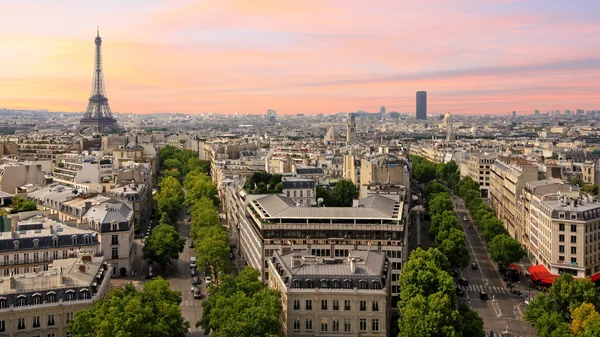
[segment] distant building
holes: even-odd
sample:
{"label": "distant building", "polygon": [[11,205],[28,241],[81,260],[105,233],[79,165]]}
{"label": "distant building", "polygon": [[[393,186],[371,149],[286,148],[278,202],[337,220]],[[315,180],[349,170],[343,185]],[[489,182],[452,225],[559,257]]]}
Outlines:
{"label": "distant building", "polygon": [[427,95],[426,91],[418,91],[416,94],[416,119],[419,120],[426,120],[427,118]]}
{"label": "distant building", "polygon": [[390,295],[390,268],[385,254],[374,251],[350,251],[348,256],[332,257],[316,257],[306,250],[298,251],[274,252],[272,258],[268,260],[269,276],[269,287],[281,291],[282,309],[283,335],[288,337],[303,336],[388,336],[391,304]]}
{"label": "distant building", "polygon": [[351,143],[355,141],[356,137],[356,126],[355,115],[352,113],[348,113],[347,132],[346,143]]}
{"label": "distant building", "polygon": [[514,118],[512,119],[516,118],[516,111],[512,111],[511,118]]}
{"label": "distant building", "polygon": [[281,195],[291,198],[295,201],[302,205],[307,206],[316,205],[316,185],[315,180],[308,178],[302,178],[290,177],[282,179],[283,190]]}

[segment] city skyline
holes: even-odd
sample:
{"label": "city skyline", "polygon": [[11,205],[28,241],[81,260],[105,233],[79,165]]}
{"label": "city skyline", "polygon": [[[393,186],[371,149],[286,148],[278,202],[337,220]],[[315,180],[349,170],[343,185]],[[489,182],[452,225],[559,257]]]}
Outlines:
{"label": "city skyline", "polygon": [[577,8],[564,1],[549,3],[541,1],[464,0],[451,3],[435,0],[422,4],[382,0],[366,3],[355,1],[290,1],[274,3],[267,1],[209,1],[199,4],[189,1],[107,1],[92,10],[83,3],[65,0],[52,3],[10,1],[2,6],[6,18],[0,25],[0,35],[5,42],[0,52],[0,105],[7,108],[85,111],[93,72],[94,37],[98,23],[103,41],[103,57],[107,94],[114,111],[141,113],[172,112],[265,113],[270,106],[282,114],[333,113],[358,110],[377,111],[382,104],[389,111],[415,111],[414,92],[421,89],[428,92],[428,109],[433,115],[450,110],[454,114],[511,114],[533,114],[534,110],[598,109],[600,84],[595,81],[600,72],[600,25],[594,21],[600,11],[600,4],[582,0]]}

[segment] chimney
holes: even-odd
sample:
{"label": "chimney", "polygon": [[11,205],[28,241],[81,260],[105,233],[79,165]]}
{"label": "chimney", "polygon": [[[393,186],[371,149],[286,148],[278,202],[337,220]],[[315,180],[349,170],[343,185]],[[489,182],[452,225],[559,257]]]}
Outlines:
{"label": "chimney", "polygon": [[356,272],[356,260],[355,258],[351,258],[350,261],[350,268],[351,274],[355,274]]}
{"label": "chimney", "polygon": [[292,267],[298,267],[302,266],[303,262],[302,256],[300,255],[294,255],[292,258]]}
{"label": "chimney", "polygon": [[63,269],[63,267],[60,267],[60,272],[59,270],[58,278],[59,284],[64,284]]}
{"label": "chimney", "polygon": [[85,272],[86,270],[86,266],[84,264],[80,264],[82,265],[79,265],[79,271],[81,272]]}
{"label": "chimney", "polygon": [[570,201],[570,205],[571,207],[575,207],[576,205],[576,201],[575,199],[571,199]]}
{"label": "chimney", "polygon": [[358,207],[359,205],[359,200],[360,199],[356,198],[354,199],[353,200],[352,207]]}
{"label": "chimney", "polygon": [[14,277],[14,275],[11,271],[10,276],[10,289],[16,289],[16,281]]}
{"label": "chimney", "polygon": [[85,207],[84,213],[88,211],[91,207],[92,206],[92,202],[90,201],[85,201],[84,207]]}

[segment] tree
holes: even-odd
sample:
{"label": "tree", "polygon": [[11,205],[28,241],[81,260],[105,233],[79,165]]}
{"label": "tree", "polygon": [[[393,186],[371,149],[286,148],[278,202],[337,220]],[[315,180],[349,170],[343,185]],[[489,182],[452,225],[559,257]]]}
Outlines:
{"label": "tree", "polygon": [[429,231],[429,235],[432,240],[436,240],[440,232],[448,231],[453,228],[460,228],[456,214],[452,211],[448,210],[440,214],[439,213],[432,216],[431,221],[431,226]]}
{"label": "tree", "polygon": [[16,213],[28,211],[32,211],[37,209],[37,206],[35,202],[31,200],[25,199],[18,197],[13,197],[11,201],[11,213]]}
{"label": "tree", "polygon": [[173,223],[176,220],[184,200],[184,193],[181,185],[177,178],[169,176],[160,178],[159,186],[159,190],[154,197],[158,213],[167,213]]}
{"label": "tree", "polygon": [[212,200],[207,197],[202,197],[191,204],[190,209],[190,214],[192,218],[191,225],[192,231],[192,235],[194,235],[198,228],[203,227],[220,225],[220,219],[216,209]]}
{"label": "tree", "polygon": [[199,170],[194,170],[186,175],[184,185],[187,192],[185,199],[185,203],[188,207],[192,206],[195,202],[203,197],[211,199],[215,207],[219,206],[219,202],[218,192],[216,186],[212,182],[209,176],[206,175]]}
{"label": "tree", "polygon": [[577,336],[583,331],[586,326],[595,320],[600,322],[600,315],[593,305],[589,303],[585,303],[573,310],[571,314],[572,320],[571,325],[571,329],[574,335]]}
{"label": "tree", "polygon": [[358,197],[359,193],[358,189],[351,180],[347,179],[341,179],[336,183],[334,187],[331,191],[331,197],[333,204],[332,206],[343,207],[352,207],[353,199]]}
{"label": "tree", "polygon": [[320,198],[324,199],[323,200],[323,202],[321,206],[324,205],[328,205],[326,206],[332,205],[332,202],[330,192],[321,186],[319,185],[317,186],[316,187],[316,196],[317,200]]}
{"label": "tree", "polygon": [[400,306],[402,306],[412,298],[417,295],[421,295],[426,297],[437,292],[447,294],[451,299],[455,299],[455,287],[453,279],[446,271],[450,269],[450,264],[445,256],[436,248],[425,250],[418,248],[412,252],[408,261],[404,264],[402,274],[400,274],[399,283],[402,290],[400,295],[401,299]]}
{"label": "tree", "polygon": [[444,192],[445,193],[438,193],[429,203],[429,213],[433,215],[442,213],[445,211],[451,211],[454,209],[454,205],[452,199],[449,194]]}
{"label": "tree", "polygon": [[230,252],[229,243],[229,238],[227,232],[220,226],[210,226],[198,228],[195,234],[195,250],[197,254],[197,265],[207,268],[205,271],[208,275],[213,274],[216,283],[218,285],[220,273],[225,273],[231,271],[231,263],[229,259]]}
{"label": "tree", "polygon": [[476,199],[481,199],[480,192],[475,190],[467,190],[463,196],[464,201],[468,204],[472,201]]}
{"label": "tree", "polygon": [[592,184],[594,185],[585,185],[581,187],[581,190],[586,192],[592,195],[598,195],[599,191],[599,189],[598,185]]}
{"label": "tree", "polygon": [[450,191],[445,186],[435,181],[430,181],[425,187],[425,194],[430,197],[431,197],[435,194],[439,193],[444,192],[448,193]]}
{"label": "tree", "polygon": [[239,336],[260,337],[275,337],[281,335],[281,322],[280,318],[281,308],[280,293],[264,286],[260,280],[260,271],[245,266],[236,279],[229,275],[224,276],[222,281],[218,286],[211,289],[211,295],[203,304],[203,316],[196,326],[202,326],[206,335],[212,330],[212,336],[219,337]]}
{"label": "tree", "polygon": [[189,328],[189,323],[182,318],[180,306],[181,298],[181,292],[170,290],[168,282],[159,277],[145,283],[143,291],[137,291],[133,285],[129,284],[124,288],[113,288],[106,299],[96,301],[92,307],[78,312],[74,320],[69,323],[69,330],[73,336],[82,337],[128,336],[177,337],[185,337]]}
{"label": "tree", "polygon": [[501,234],[495,236],[491,241],[489,245],[489,250],[493,261],[502,263],[503,266],[508,266],[512,263],[517,262],[524,256],[525,256],[525,252],[522,247],[520,243],[509,236],[505,234]]}
{"label": "tree", "polygon": [[437,171],[437,173],[438,177],[447,183],[448,183],[450,179],[453,174],[458,173],[459,169],[458,166],[454,160],[452,160],[447,163],[441,165]]}
{"label": "tree", "polygon": [[436,243],[438,243],[438,248],[448,259],[452,267],[457,268],[465,268],[468,264],[469,260],[469,256],[465,240],[465,234],[462,229],[452,228],[447,231],[440,232],[436,238]]}
{"label": "tree", "polygon": [[496,236],[501,234],[505,234],[506,232],[504,228],[503,223],[494,216],[488,218],[484,218],[482,225],[483,229],[482,232],[482,236],[486,242],[490,242]]}
{"label": "tree", "polygon": [[462,304],[459,307],[459,312],[462,318],[462,337],[486,337],[486,334],[483,329],[483,321],[476,311],[470,310],[466,305]]}
{"label": "tree", "polygon": [[163,268],[173,260],[178,259],[180,254],[183,250],[185,245],[185,239],[180,237],[180,236],[173,226],[163,223],[162,218],[161,219],[161,223],[153,229],[149,238],[145,242],[143,249],[143,254],[144,258],[159,263]]}
{"label": "tree", "polygon": [[458,183],[456,187],[457,191],[460,196],[464,196],[467,191],[472,190],[479,191],[480,187],[479,183],[474,181],[473,179],[467,176],[466,176]]}
{"label": "tree", "polygon": [[461,317],[452,300],[449,296],[439,293],[435,293],[427,297],[420,295],[411,298],[403,307],[400,311],[401,315],[399,321],[399,333],[398,337],[430,337],[434,336],[457,337],[462,337],[461,326]]}

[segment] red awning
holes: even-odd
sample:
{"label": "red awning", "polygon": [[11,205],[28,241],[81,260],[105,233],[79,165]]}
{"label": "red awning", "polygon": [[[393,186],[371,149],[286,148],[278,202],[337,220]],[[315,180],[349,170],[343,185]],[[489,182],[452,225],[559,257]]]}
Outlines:
{"label": "red awning", "polygon": [[540,280],[541,283],[545,285],[552,285],[555,280],[560,277],[558,275],[554,275],[550,274],[550,275],[545,277]]}
{"label": "red awning", "polygon": [[600,281],[600,272],[598,273],[597,273],[589,277],[590,280],[595,283],[596,282]]}
{"label": "red awning", "polygon": [[530,266],[528,270],[531,276],[531,280],[534,281],[539,281],[547,277],[551,276],[551,274],[544,265],[537,265],[535,266]]}

